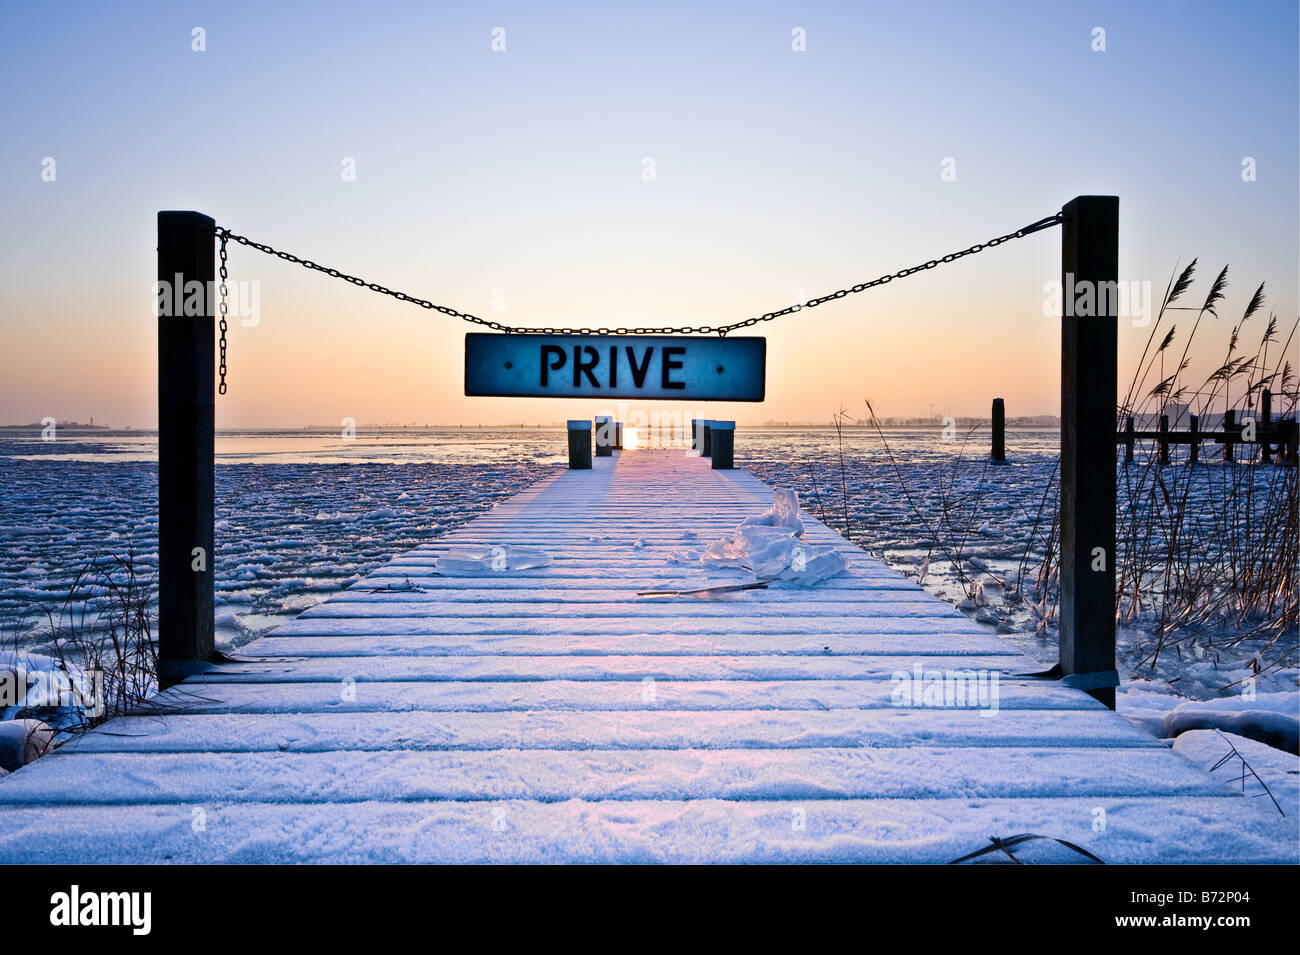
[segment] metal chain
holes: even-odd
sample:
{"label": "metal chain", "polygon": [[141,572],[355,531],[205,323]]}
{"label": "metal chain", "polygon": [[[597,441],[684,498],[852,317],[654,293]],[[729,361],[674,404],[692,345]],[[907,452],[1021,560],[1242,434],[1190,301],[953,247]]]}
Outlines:
{"label": "metal chain", "polygon": [[[557,335],[669,335],[716,334],[723,336],[732,331],[765,322],[808,309],[942,265],[1059,224],[1064,218],[1059,212],[1012,232],[926,262],[818,297],[805,302],[729,324],[717,326],[609,327],[527,327],[511,326],[389,289],[383,286],[251,240],[222,227],[215,229],[222,242],[223,280],[225,245],[227,239],[314,271],[318,271],[381,294],[500,332],[509,333]],[[223,333],[223,371],[224,375],[224,337]]]}
{"label": "metal chain", "polygon": [[224,395],[227,391],[226,377],[227,369],[227,332],[228,326],[227,315],[228,311],[227,300],[228,289],[227,284],[228,277],[227,258],[227,237],[219,232],[220,238],[219,258],[220,262],[219,271],[220,280],[219,287],[219,378],[218,393]]}

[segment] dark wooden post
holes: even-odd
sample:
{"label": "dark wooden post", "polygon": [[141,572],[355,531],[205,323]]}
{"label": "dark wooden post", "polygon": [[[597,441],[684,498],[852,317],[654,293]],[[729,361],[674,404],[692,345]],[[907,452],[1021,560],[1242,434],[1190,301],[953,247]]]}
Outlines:
{"label": "dark wooden post", "polygon": [[[158,497],[159,683],[166,687],[203,668],[214,656],[214,304],[211,293],[215,276],[215,220],[201,214],[187,211],[162,211],[157,217],[159,301],[158,334]],[[193,292],[190,309],[186,309],[187,291]]]}
{"label": "dark wooden post", "polygon": [[1005,414],[1004,399],[995,397],[992,401],[991,420],[991,459],[996,462],[1005,462]]}
{"label": "dark wooden post", "polygon": [[1224,460],[1232,464],[1235,460],[1235,448],[1233,442],[1236,426],[1236,416],[1235,409],[1229,409],[1224,412],[1222,425],[1224,440]]}
{"label": "dark wooden post", "polygon": [[1279,427],[1285,423],[1284,435],[1285,449],[1279,454],[1279,458],[1285,465],[1294,466],[1300,465],[1300,423],[1295,417],[1279,423]]}
{"label": "dark wooden post", "polygon": [[[1118,197],[1109,196],[1079,196],[1064,206],[1061,282],[1068,294],[1063,302],[1062,331],[1060,525],[1061,544],[1059,669],[1066,681],[1083,689],[1113,709],[1115,704],[1115,543],[1116,475],[1114,441],[1117,374]],[[1078,316],[1069,290],[1090,286],[1094,289],[1092,314]]]}
{"label": "dark wooden post", "polygon": [[623,430],[624,426],[622,422],[615,421],[613,425],[614,430],[613,434],[614,438],[614,449],[619,451],[623,450]]}
{"label": "dark wooden post", "polygon": [[[1261,413],[1259,425],[1259,430],[1265,432],[1271,431],[1272,425],[1272,392],[1266,388],[1261,393]],[[1271,444],[1267,435],[1264,435],[1261,444],[1261,463],[1271,463]]]}
{"label": "dark wooden post", "polygon": [[568,465],[570,469],[592,469],[592,445],[591,422],[584,419],[569,419],[567,423],[568,455]]}
{"label": "dark wooden post", "polygon": [[712,419],[704,419],[700,422],[702,429],[702,441],[700,453],[702,457],[711,457],[712,453],[712,436],[711,431]]}
{"label": "dark wooden post", "polygon": [[1199,461],[1199,453],[1201,440],[1199,428],[1199,417],[1196,415],[1189,415],[1189,431],[1190,463],[1195,464]]}
{"label": "dark wooden post", "polygon": [[1167,414],[1161,414],[1159,420],[1158,462],[1162,465],[1168,465],[1170,462],[1169,445],[1169,419]]}
{"label": "dark wooden post", "polygon": [[1125,464],[1132,463],[1134,459],[1135,444],[1134,421],[1133,416],[1127,416],[1125,424]]}
{"label": "dark wooden post", "polygon": [[734,421],[716,421],[710,421],[712,446],[711,461],[711,469],[734,469]]}
{"label": "dark wooden post", "polygon": [[595,456],[611,456],[614,448],[614,435],[613,418],[608,416],[596,416],[595,421]]}

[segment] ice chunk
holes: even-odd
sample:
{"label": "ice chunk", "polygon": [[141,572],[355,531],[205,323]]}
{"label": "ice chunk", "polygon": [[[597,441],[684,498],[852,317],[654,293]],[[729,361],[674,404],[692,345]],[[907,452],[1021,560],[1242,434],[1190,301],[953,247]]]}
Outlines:
{"label": "ice chunk", "polygon": [[799,513],[797,492],[787,489],[775,489],[772,507],[762,514],[742,520],[741,527],[750,527],[763,526],[790,529],[792,536],[801,537],[805,531]]}
{"label": "ice chunk", "polygon": [[802,541],[804,526],[799,514],[797,497],[793,491],[780,489],[774,492],[773,506],[761,515],[746,519],[728,536],[711,542],[705,548],[700,561],[708,567],[737,568],[751,571],[759,580],[778,580],[807,586],[845,570],[846,565],[842,557],[829,547],[815,547]]}
{"label": "ice chunk", "polygon": [[20,719],[0,722],[0,767],[11,772],[47,753],[52,746],[54,735],[53,730],[43,721],[32,719]]}
{"label": "ice chunk", "polygon": [[456,548],[434,560],[436,569],[446,572],[507,572],[550,566],[552,559],[539,549],[512,545],[491,545],[472,547]]}

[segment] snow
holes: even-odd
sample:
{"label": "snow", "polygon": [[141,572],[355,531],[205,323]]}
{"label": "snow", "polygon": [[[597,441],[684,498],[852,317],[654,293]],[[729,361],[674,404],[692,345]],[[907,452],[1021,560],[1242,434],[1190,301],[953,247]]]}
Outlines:
{"label": "snow", "polygon": [[[706,863],[766,862],[889,863],[903,859],[940,865],[987,845],[990,834],[1049,833],[1084,847],[1112,865],[1146,862],[1160,845],[1165,863],[1195,863],[1211,859],[1220,863],[1295,862],[1294,854],[1277,849],[1275,829],[1244,818],[1238,800],[1219,797],[1177,800],[1142,798],[1070,799],[849,799],[789,801],[755,800],[644,800],[539,802],[530,800],[385,802],[302,804],[219,803],[210,799],[188,804],[60,809],[61,827],[52,830],[46,810],[21,808],[6,810],[0,836],[0,857],[10,862],[119,863],[125,858],[146,858],[178,863],[525,863],[579,862]],[[1037,861],[1080,862],[1076,855],[1046,846],[1029,850]],[[1094,825],[1104,807],[1105,829]]]}
{"label": "snow", "polygon": [[[1181,733],[1174,744],[1174,750],[1215,777],[1224,781],[1262,805],[1270,806],[1275,799],[1288,820],[1300,819],[1300,757],[1257,741],[1230,733],[1204,729],[1195,729]],[[1231,755],[1234,747],[1240,757]],[[1246,771],[1242,759],[1251,771]]]}
{"label": "snow", "polygon": [[[778,516],[771,489],[743,472],[713,472],[694,458],[630,454],[557,477],[378,567],[349,564],[340,580],[368,573],[347,590],[241,649],[244,662],[221,665],[158,697],[159,714],[122,720],[8,776],[0,786],[0,861],[714,861],[945,862],[986,845],[990,835],[1039,832],[1076,842],[1110,862],[1296,862],[1295,832],[1259,800],[1234,795],[1229,783],[1078,691],[1021,676],[1034,662],[983,627],[841,540],[805,512],[799,536]],[[720,541],[743,527],[767,528],[845,560],[845,571],[808,589],[751,591],[724,601],[636,597],[638,589],[744,580],[747,569],[670,564],[687,527],[702,541]],[[371,516],[385,501],[340,504],[336,488],[282,524],[282,538],[305,546],[250,548],[237,563],[294,584],[283,599],[305,596],[300,584],[322,579],[298,562],[324,560],[340,541],[301,536],[307,527],[372,527],[310,520],[321,512]],[[933,669],[989,671],[1000,675],[998,712],[896,705],[894,676]],[[504,573],[445,562],[497,546],[542,550],[549,562]],[[222,594],[238,624],[257,618],[269,589],[253,594],[234,587]],[[351,465],[333,478],[363,493],[372,476]],[[1170,701],[1161,714],[1178,711],[1173,693],[1133,690],[1134,702]],[[1043,861],[1080,861],[1044,844],[1024,850]],[[742,523],[769,510],[771,523]]]}
{"label": "snow", "polygon": [[1117,696],[1118,711],[1159,738],[1172,738],[1191,730],[1219,729],[1246,736],[1293,754],[1297,751],[1300,734],[1300,691],[1286,691],[1241,693],[1207,700],[1187,700],[1163,684],[1152,681],[1136,681],[1123,686]]}

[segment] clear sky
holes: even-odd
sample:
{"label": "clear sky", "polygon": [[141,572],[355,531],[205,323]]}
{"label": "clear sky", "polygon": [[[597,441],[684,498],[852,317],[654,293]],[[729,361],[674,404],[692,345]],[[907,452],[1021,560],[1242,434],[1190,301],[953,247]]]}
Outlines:
{"label": "clear sky", "polygon": [[[1261,280],[1282,324],[1296,318],[1300,182],[1296,0],[1086,2],[586,3],[6,3],[0,33],[0,275],[0,423],[65,417],[146,428],[156,423],[155,212],[195,208],[242,234],[435,301],[519,325],[719,324],[785,306],[799,287],[814,296],[1016,229],[1086,192],[1121,196],[1121,278],[1162,289],[1175,266],[1199,255],[1203,274],[1233,266],[1221,335]],[[1009,415],[1058,411],[1060,322],[1043,316],[1043,285],[1059,273],[1059,231],[1055,230],[769,325],[768,400],[760,405],[711,405],[713,417],[821,421],[870,397],[881,415],[986,413],[991,396],[1005,396]],[[593,412],[589,402],[464,398],[461,371],[464,325],[235,247],[231,280],[260,283],[260,325],[230,330],[230,393],[217,403],[219,428],[340,422],[546,423]],[[1121,381],[1147,332],[1121,324]],[[1243,158],[1255,159],[1256,181],[1242,181]],[[206,51],[192,50],[193,28],[205,30]],[[495,27],[505,29],[505,51],[492,51]],[[1094,51],[1094,27],[1105,28],[1105,52]],[[355,159],[355,182],[342,177],[344,158]],[[796,27],[806,35],[806,51],[791,49]]]}

